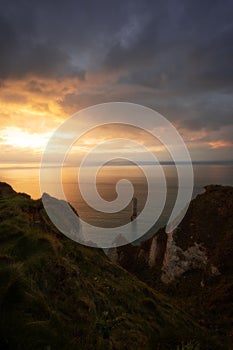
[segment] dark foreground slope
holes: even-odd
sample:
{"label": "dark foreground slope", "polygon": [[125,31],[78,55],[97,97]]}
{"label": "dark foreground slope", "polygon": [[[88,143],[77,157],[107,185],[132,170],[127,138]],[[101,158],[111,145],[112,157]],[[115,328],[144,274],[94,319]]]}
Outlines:
{"label": "dark foreground slope", "polygon": [[130,245],[118,248],[118,261],[122,266],[148,284],[176,300],[185,310],[189,310],[198,322],[212,331],[226,349],[233,349],[233,245],[233,188],[228,186],[209,185],[205,189],[205,193],[198,195],[191,203],[187,213],[177,229],[167,235],[164,229],[159,230],[151,239],[136,247]]}
{"label": "dark foreground slope", "polygon": [[101,250],[78,245],[57,232],[50,222],[44,211],[40,200],[35,201],[25,194],[18,194],[8,185],[0,182],[0,345],[0,349],[43,349],[47,350],[58,349],[176,349],[178,344],[197,341],[205,349],[211,349],[218,348],[206,334],[207,333],[192,320],[189,315],[175,306],[171,299],[163,296],[146,285],[120,267],[108,260]]}

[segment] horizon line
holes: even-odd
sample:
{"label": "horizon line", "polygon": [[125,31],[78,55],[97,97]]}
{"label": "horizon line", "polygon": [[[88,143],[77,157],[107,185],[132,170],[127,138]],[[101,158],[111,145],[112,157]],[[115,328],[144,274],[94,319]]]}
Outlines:
{"label": "horizon line", "polygon": [[[136,164],[130,161],[124,160],[113,160],[102,166],[123,166],[152,165],[171,165],[175,166],[176,164],[181,165],[190,164],[190,162],[182,161],[175,162],[173,161],[150,162],[146,161],[141,161]],[[38,169],[42,166],[41,165],[40,163],[1,163],[0,165],[0,169]],[[210,161],[202,160],[193,160],[195,161],[191,161],[192,165],[233,165],[233,160],[208,160]],[[69,164],[64,164],[63,163],[62,168],[69,168],[80,167],[80,163],[79,165],[71,163]],[[53,168],[60,167],[60,165],[54,164],[50,164],[52,165],[44,166],[44,168]],[[92,166],[96,166],[100,165],[100,162],[96,162],[89,165]]]}

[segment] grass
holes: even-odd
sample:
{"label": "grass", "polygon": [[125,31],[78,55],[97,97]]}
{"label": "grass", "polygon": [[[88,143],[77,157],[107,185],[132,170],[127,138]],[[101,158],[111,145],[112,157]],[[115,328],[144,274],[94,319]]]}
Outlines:
{"label": "grass", "polygon": [[184,343],[177,347],[177,350],[200,350],[200,344],[195,341],[191,341],[185,344]]}
{"label": "grass", "polygon": [[[166,297],[157,292],[120,267],[110,261],[101,250],[82,246],[68,239],[62,235],[53,227],[45,213],[40,201],[34,201],[26,196],[12,193],[9,197],[9,191],[6,198],[2,195],[0,203],[0,215],[1,219],[0,234],[0,348],[5,349],[70,349],[117,349],[174,349],[183,342],[187,343],[194,338],[201,342],[205,337],[206,332],[197,325],[188,314],[183,312],[173,303],[171,298]],[[211,344],[204,349],[215,349]]]}

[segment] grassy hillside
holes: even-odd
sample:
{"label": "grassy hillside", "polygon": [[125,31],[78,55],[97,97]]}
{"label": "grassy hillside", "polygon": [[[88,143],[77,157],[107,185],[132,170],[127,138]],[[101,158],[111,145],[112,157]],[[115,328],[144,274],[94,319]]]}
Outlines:
{"label": "grassy hillside", "polygon": [[[127,349],[176,349],[178,345],[199,342],[206,350],[215,348],[213,341],[207,340],[205,331],[194,322],[187,313],[182,311],[171,302],[171,298],[165,297],[155,291],[120,267],[108,260],[101,250],[82,246],[77,244],[63,236],[53,227],[44,211],[40,200],[35,201],[25,194],[18,194],[8,185],[0,182],[0,349],[7,349]],[[191,350],[198,347],[187,345]]]}

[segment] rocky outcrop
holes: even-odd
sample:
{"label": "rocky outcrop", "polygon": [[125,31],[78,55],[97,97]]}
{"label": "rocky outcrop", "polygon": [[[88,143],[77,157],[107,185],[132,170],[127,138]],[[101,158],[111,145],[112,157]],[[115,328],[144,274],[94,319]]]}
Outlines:
{"label": "rocky outcrop", "polygon": [[161,278],[162,282],[167,283],[173,282],[177,278],[181,276],[187,271],[194,269],[205,269],[207,264],[208,259],[205,248],[200,244],[194,243],[194,245],[185,250],[176,245],[175,241],[173,237],[173,232],[168,234],[167,246],[165,253],[162,267],[161,272]]}
{"label": "rocky outcrop", "polygon": [[205,193],[198,195],[191,203],[187,213],[178,228],[173,232],[167,235],[164,229],[160,229],[151,239],[136,246],[129,245],[118,248],[118,262],[125,268],[134,273],[142,279],[150,280],[150,283],[153,284],[160,280],[165,283],[170,283],[180,278],[189,271],[197,270],[202,271],[205,275],[210,277],[218,275],[232,269],[233,243],[232,245],[233,233],[233,188],[226,186],[211,185],[205,187]]}
{"label": "rocky outcrop", "polygon": [[163,229],[162,229],[157,232],[157,234],[150,239],[144,242],[137,246],[130,245],[132,244],[119,247],[113,251],[111,250],[108,251],[108,255],[110,258],[114,255],[114,261],[116,261],[123,267],[143,280],[147,282],[159,275],[162,267],[167,244],[167,235]]}
{"label": "rocky outcrop", "polygon": [[130,245],[118,248],[118,261],[122,266],[153,287],[167,293],[167,295],[175,297],[177,301],[181,300],[181,307],[187,311],[191,309],[200,324],[214,331],[217,337],[220,337],[223,349],[233,349],[232,319],[233,271],[232,261],[233,257],[233,187],[212,185],[205,188],[205,193],[199,195],[192,201],[184,218],[178,227],[173,232],[166,234],[165,229],[161,229],[149,240],[136,247]]}

